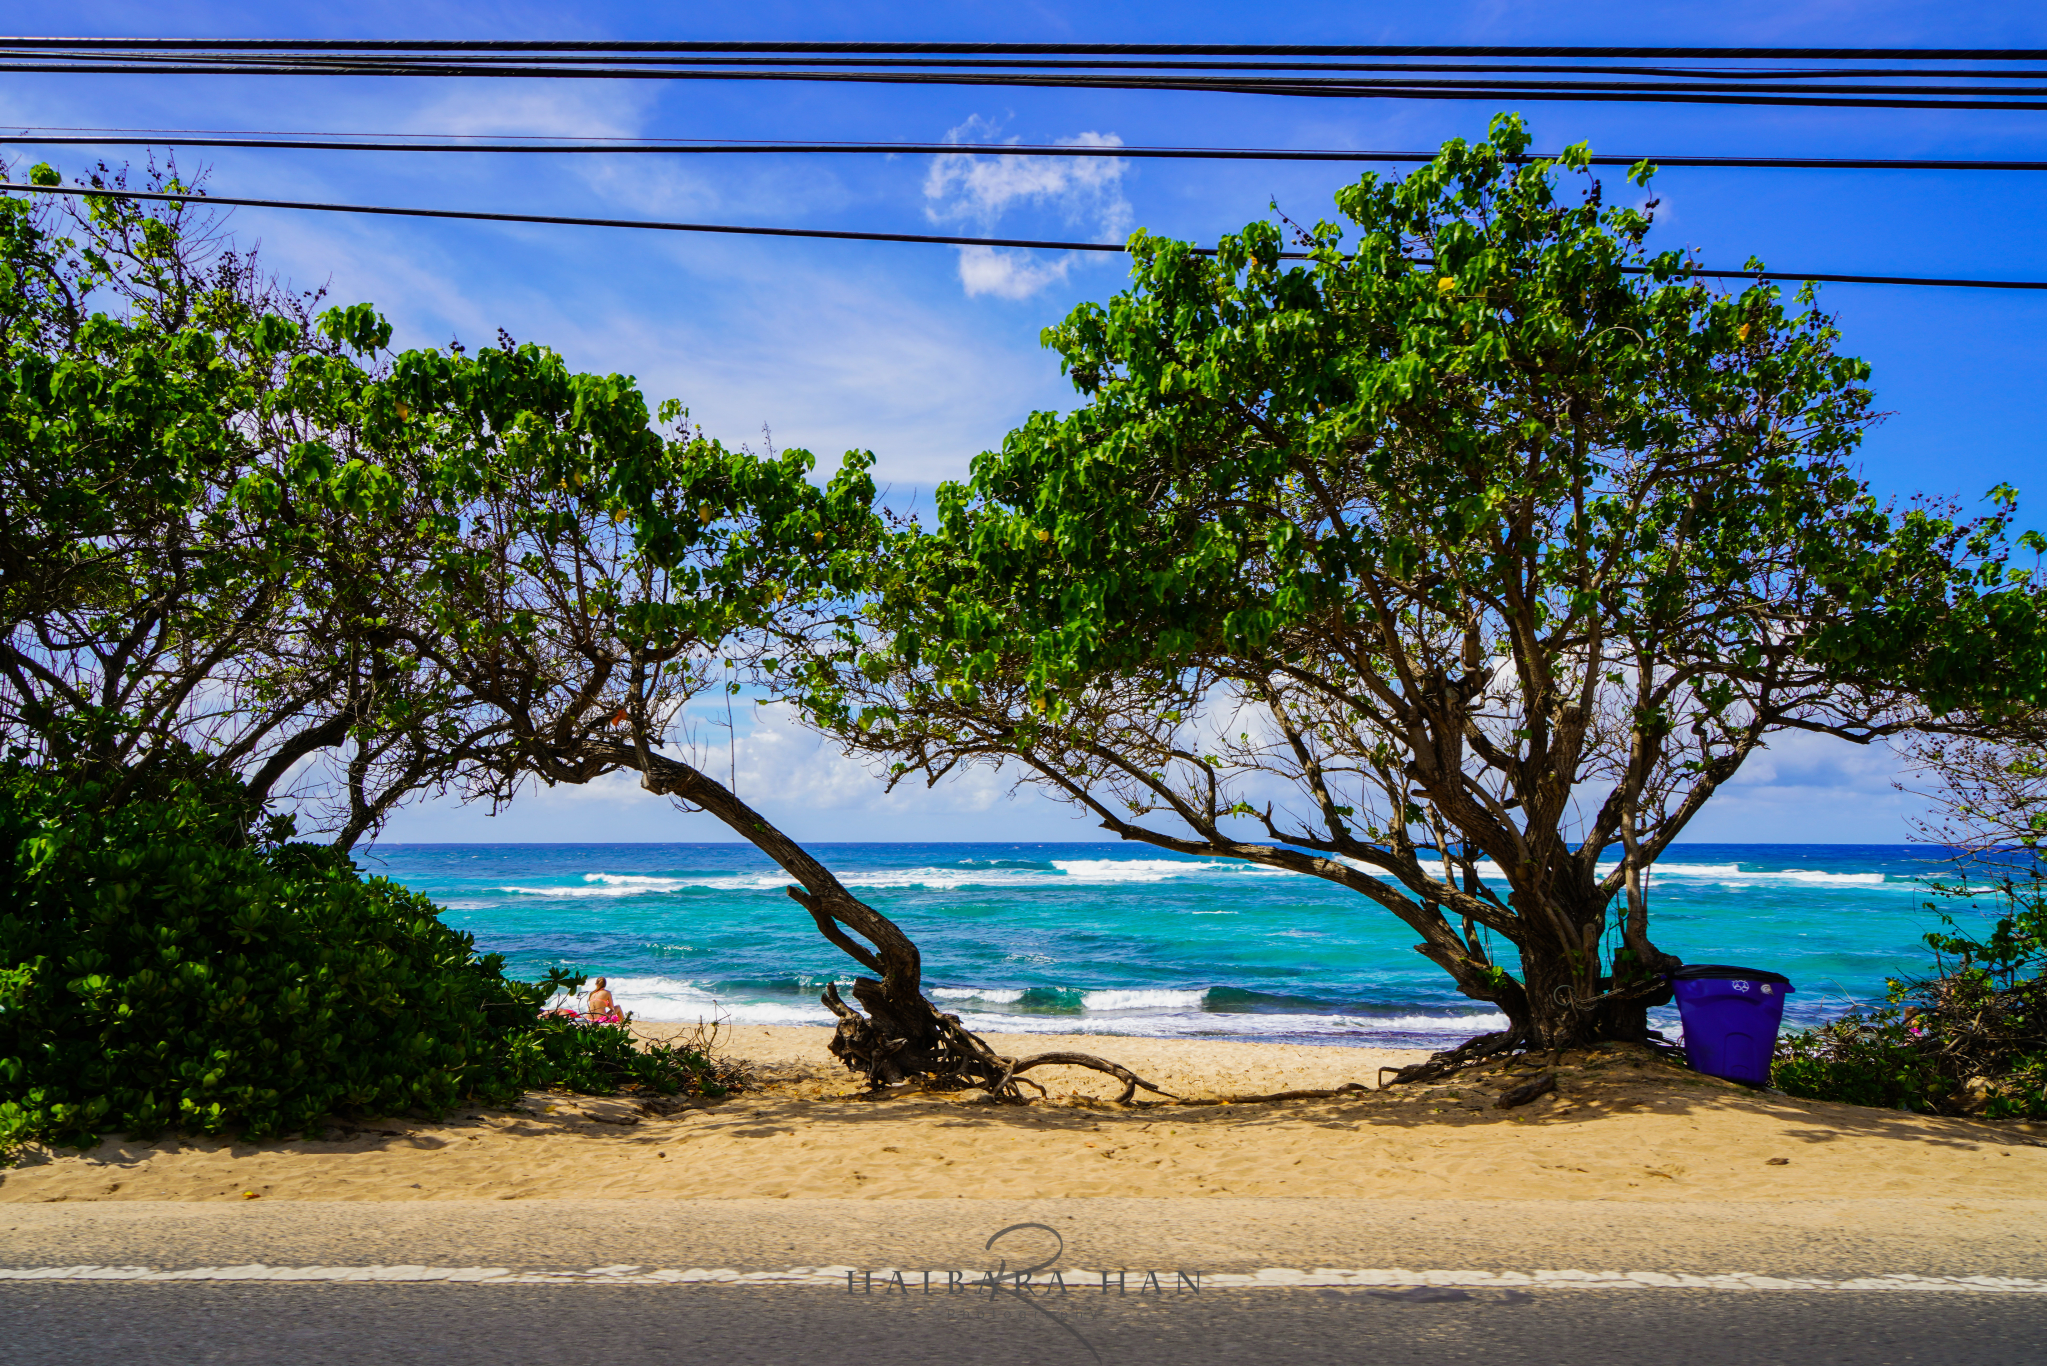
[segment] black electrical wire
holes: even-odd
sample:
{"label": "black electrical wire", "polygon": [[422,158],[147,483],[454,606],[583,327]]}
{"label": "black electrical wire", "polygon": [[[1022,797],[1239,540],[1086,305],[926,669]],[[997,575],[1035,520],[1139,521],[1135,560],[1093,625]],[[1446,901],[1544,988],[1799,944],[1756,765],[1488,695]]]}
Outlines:
{"label": "black electrical wire", "polygon": [[716,53],[1034,55],[1316,57],[1450,57],[1846,60],[2047,60],[2047,49],[1870,47],[1862,48],[1603,46],[1140,44],[1029,43],[523,40],[331,40],[33,36],[0,38],[0,45],[57,50],[79,49],[352,52],[416,51],[439,52],[562,52],[708,54]]}
{"label": "black electrical wire", "polygon": [[[306,150],[583,154],[619,153],[972,155],[1425,164],[1440,154],[1433,152],[1312,149],[1205,148],[1099,145],[908,142],[641,140],[494,142],[392,140],[412,135],[293,135],[253,133],[198,133],[185,130],[66,130],[58,134],[30,128],[19,134],[0,134],[0,145],[205,147]],[[1656,167],[1767,169],[1926,170],[2027,172],[2047,170],[2047,161],[1913,158],[1829,158],[1606,155],[1589,156],[1592,165],[1630,167],[1645,161]],[[1555,152],[1508,158],[1516,162],[1555,159]]]}
{"label": "black electrical wire", "polygon": [[[2006,87],[1954,86],[1962,79],[2014,80],[2047,78],[2047,72],[2031,70],[1876,68],[1829,69],[1624,67],[1571,64],[1211,63],[1177,62],[1153,63],[998,60],[744,58],[679,64],[668,58],[588,57],[468,57],[436,63],[373,57],[256,59],[143,57],[99,57],[101,61],[141,73],[204,70],[282,74],[549,75],[618,78],[822,78],[851,70],[879,77],[903,68],[963,74],[995,68],[1006,71],[1049,72],[1118,70],[1144,72],[1231,71],[1251,74],[1228,79],[1260,82],[1342,84],[1323,76],[1305,76],[1302,72],[1377,73],[1382,84],[1441,83],[1427,73],[1466,75],[1575,75],[1583,77],[1657,77],[1683,87],[1710,81],[1767,90],[1757,82],[1785,82],[1780,91],[1863,88],[1839,85],[1843,79],[1904,78],[1939,81],[1937,87],[1883,87],[1904,94],[1950,89],[1962,93],[1993,93]],[[1157,78],[1209,83],[1222,78],[1193,76]],[[0,60],[21,64],[26,59],[0,48]],[[20,66],[24,69],[84,69],[75,62],[60,68]],[[1406,81],[1387,81],[1388,76],[1406,76]],[[1000,75],[983,78],[1002,84]]]}
{"label": "black electrical wire", "polygon": [[[2047,88],[1891,85],[1726,82],[1716,87],[1699,81],[1455,81],[1389,78],[1369,80],[1295,76],[1133,76],[946,71],[742,70],[703,68],[471,64],[373,60],[187,61],[157,65],[118,61],[25,61],[0,54],[0,70],[63,74],[193,74],[239,76],[324,76],[613,80],[777,81],[901,85],[1148,90],[1335,98],[1395,97],[1422,98],[1621,99],[1693,103],[1778,104],[1865,107],[1873,101],[1884,107],[2033,108],[2011,96],[2047,94]],[[1957,99],[1962,95],[2004,96],[1990,101]],[[1932,105],[1917,97],[1938,97]]]}
{"label": "black electrical wire", "polygon": [[[0,70],[70,74],[162,74],[794,81],[904,85],[1142,90],[1327,98],[1467,99],[1534,101],[1648,102],[1803,107],[2041,110],[2047,87],[1954,84],[1978,77],[1974,71],[1922,69],[1917,78],[1943,84],[1842,84],[1839,73],[1810,73],[1802,80],[1783,80],[1781,73],[1696,71],[1674,81],[1619,80],[1612,69],[1590,69],[1591,80],[1449,80],[1419,77],[1363,79],[1297,75],[1091,74],[1052,71],[1060,62],[1023,62],[1040,70],[993,73],[957,70],[957,60],[893,57],[852,64],[921,63],[947,70],[734,69],[720,57],[627,57],[616,54],[591,57],[542,46],[511,49],[527,56],[503,56],[490,47],[377,45],[370,50],[348,45],[233,44],[208,48],[196,42],[142,49],[120,44],[94,52],[85,41],[64,44],[50,57],[38,43],[17,44],[13,56],[0,41]],[[1169,70],[1132,62],[1141,73]],[[429,62],[421,52],[453,53]],[[735,48],[702,49],[731,55]],[[1287,70],[1283,63],[1254,69]]]}
{"label": "black electrical wire", "polygon": [[[1452,80],[1412,74],[1410,68],[1374,68],[1393,72],[1370,79],[1301,75],[1296,69],[1262,67],[1231,76],[1145,74],[1162,68],[1139,68],[1135,74],[1065,74],[1063,63],[1017,63],[1015,71],[992,74],[947,63],[915,63],[919,70],[866,69],[883,63],[850,63],[858,71],[812,62],[804,68],[688,64],[576,59],[512,65],[512,59],[468,59],[436,63],[369,58],[260,60],[120,58],[57,63],[27,60],[0,50],[0,69],[58,73],[284,75],[617,79],[846,81],[891,84],[1013,85],[1119,89],[1150,88],[1337,95],[1378,90],[1435,89],[1450,91],[1606,91],[1642,94],[1693,91],[1790,95],[2013,95],[2042,93],[2039,87],[1957,85],[1957,80],[1986,78],[1975,71],[1900,72],[1937,85],[1842,84],[1846,72],[1652,72],[1663,80],[1613,79],[1633,70],[1558,68],[1556,72],[1594,79],[1564,80]],[[1469,75],[1515,75],[1519,67],[1464,68]],[[2040,71],[1990,73],[1996,80],[2042,79]]]}
{"label": "black electrical wire", "polygon": [[[1610,52],[1568,49],[1598,56],[1597,62],[1508,62],[1496,55],[1482,63],[1326,60],[1328,54],[1371,53],[1372,49],[1246,49],[1239,59],[1187,59],[1203,49],[1127,48],[1075,49],[1099,54],[1083,58],[1063,55],[1068,49],[1010,45],[1005,55],[989,55],[1004,46],[946,48],[941,45],[805,45],[346,43],[237,42],[59,39],[0,39],[0,54],[23,57],[55,51],[70,60],[93,59],[147,64],[168,61],[220,63],[232,60],[273,69],[418,64],[433,55],[441,66],[539,63],[562,67],[608,63],[616,66],[717,67],[765,66],[979,68],[1058,70],[1132,69],[1174,71],[1478,73],[1571,73],[1595,75],[1657,75],[1671,78],[1726,80],[1915,76],[1928,79],[2037,77],[2040,73],[1973,67],[1800,67],[1617,65]],[[2036,55],[2019,49],[1976,54],[2009,61]],[[1278,60],[1276,55],[1290,51],[1323,55],[1317,60]],[[1924,61],[1906,50],[1883,55]]]}
{"label": "black electrical wire", "polygon": [[[720,56],[684,61],[668,56],[546,53],[537,58],[551,68],[612,64],[620,67],[767,68],[805,65],[817,68],[951,68],[1079,71],[1131,69],[1173,71],[1325,72],[1488,74],[1554,74],[1655,76],[1684,80],[1836,80],[1844,78],[2004,79],[2047,79],[2047,71],[1908,67],[1726,67],[1634,66],[1582,63],[1436,63],[1414,62],[1107,60],[902,56],[868,57]],[[390,58],[364,54],[350,57],[292,57],[238,60],[281,69],[297,64],[325,67],[343,66],[352,61],[379,66],[391,64]],[[137,70],[155,70],[162,61],[225,60],[217,57],[189,58],[148,54],[105,56],[103,60],[137,63]],[[479,67],[537,60],[532,56],[464,54],[452,60]],[[0,57],[10,56],[7,41],[0,38]]]}
{"label": "black electrical wire", "polygon": [[[2047,101],[2032,99],[1939,98],[1892,93],[1880,95],[1796,95],[1686,89],[1661,90],[1614,85],[1573,88],[1486,83],[1421,85],[1390,82],[1231,81],[913,74],[900,75],[862,72],[638,72],[531,69],[311,67],[273,68],[222,65],[166,67],[140,74],[466,78],[529,78],[784,81],[896,85],[1151,91],[1336,99],[1471,100],[1518,102],[1651,103],[1761,107],[1982,111],[2035,111],[2047,109]],[[115,65],[0,63],[0,71],[66,74],[139,74],[135,68]]]}
{"label": "black electrical wire", "polygon": [[[794,238],[1122,253],[1129,249],[1123,244],[770,227],[406,207],[341,204],[67,186],[46,186],[0,181],[0,191],[194,204],[422,218]],[[1730,271],[1687,267],[1687,277],[2028,290],[2047,290],[2047,281],[2019,281],[1772,271]],[[1308,259],[1310,253],[1281,251],[1282,259]],[[1622,274],[1649,274],[1647,267],[1619,267]],[[1191,248],[1195,255],[1214,256],[1214,248]],[[1433,264],[1419,259],[1417,265]]]}

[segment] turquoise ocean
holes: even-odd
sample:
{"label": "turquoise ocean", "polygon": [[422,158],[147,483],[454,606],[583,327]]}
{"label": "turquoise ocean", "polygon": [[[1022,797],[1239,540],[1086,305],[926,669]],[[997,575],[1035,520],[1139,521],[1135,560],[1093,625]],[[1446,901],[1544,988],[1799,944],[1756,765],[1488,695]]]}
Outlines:
{"label": "turquoise ocean", "polygon": [[[1312,877],[1122,845],[861,843],[812,846],[852,891],[903,925],[923,950],[927,991],[974,1029],[1217,1038],[1383,1047],[1440,1047],[1502,1025],[1502,1017],[1457,994],[1441,972],[1413,951],[1414,934],[1360,896]],[[366,871],[388,876],[442,904],[446,923],[474,934],[480,949],[504,954],[514,975],[536,978],[555,965],[607,977],[621,1004],[645,1020],[727,1018],[738,1024],[829,1024],[817,995],[826,982],[849,983],[856,970],[781,890],[790,880],[748,844],[385,844],[358,856]],[[1673,848],[1651,876],[1652,935],[1684,960],[1776,969],[1793,979],[1786,1023],[1811,1025],[1882,997],[1886,976],[1919,973],[1929,964],[1920,936],[1939,922],[1920,880],[1943,870],[1939,851],[1916,846],[1691,845]],[[1656,1013],[1675,1037],[1675,1012]]]}

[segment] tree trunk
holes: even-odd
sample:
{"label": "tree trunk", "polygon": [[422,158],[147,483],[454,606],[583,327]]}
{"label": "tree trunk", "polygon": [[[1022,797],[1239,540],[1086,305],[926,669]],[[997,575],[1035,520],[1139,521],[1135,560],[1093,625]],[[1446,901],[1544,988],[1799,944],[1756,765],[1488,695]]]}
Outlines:
{"label": "tree trunk", "polygon": [[[1085,1054],[1059,1053],[1016,1059],[1000,1056],[952,1015],[938,1011],[921,993],[921,956],[915,944],[891,919],[851,895],[835,876],[797,843],[721,784],[687,764],[635,746],[613,744],[596,751],[606,762],[639,771],[646,790],[676,797],[712,813],[757,846],[799,883],[784,890],[808,912],[822,935],[877,977],[856,977],[851,993],[866,1015],[844,1003],[835,985],[826,985],[820,1000],[839,1020],[830,1050],[850,1069],[865,1075],[876,1089],[921,1076],[940,1088],[979,1087],[1004,1100],[1022,1102],[1019,1083],[1044,1090],[1020,1075],[1039,1066],[1073,1065],[1107,1073],[1126,1083],[1120,1100],[1128,1102],[1139,1088],[1161,1095],[1169,1094],[1114,1063]],[[847,933],[848,929],[868,942],[863,945]]]}
{"label": "tree trunk", "polygon": [[1582,992],[1580,976],[1572,962],[1549,935],[1533,934],[1520,946],[1526,1021],[1509,1019],[1524,1028],[1530,1045],[1552,1049],[1568,1047],[1580,1041],[1580,1014],[1572,1004]]}
{"label": "tree trunk", "polygon": [[1433,1054],[1427,1061],[1400,1068],[1386,1085],[1440,1080],[1462,1068],[1514,1050],[1556,1051],[1603,1042],[1644,1042],[1648,1035],[1646,1009],[1668,1002],[1671,991],[1660,975],[1642,972],[1626,949],[1617,951],[1613,977],[1598,978],[1593,993],[1585,992],[1576,962],[1550,942],[1538,941],[1520,946],[1523,980],[1487,987],[1484,998],[1497,1006],[1510,1022],[1506,1030],[1476,1037],[1457,1047]]}
{"label": "tree trunk", "polygon": [[1526,1046],[1556,1049],[1584,1046],[1602,1042],[1643,1042],[1648,1036],[1647,1008],[1668,1001],[1670,991],[1660,975],[1641,972],[1625,949],[1616,952],[1611,973],[1586,981],[1588,966],[1596,972],[1596,960],[1581,954],[1567,954],[1551,939],[1534,937],[1521,947],[1523,991],[1505,995],[1497,1002],[1510,1021],[1510,1030],[1525,1035]]}

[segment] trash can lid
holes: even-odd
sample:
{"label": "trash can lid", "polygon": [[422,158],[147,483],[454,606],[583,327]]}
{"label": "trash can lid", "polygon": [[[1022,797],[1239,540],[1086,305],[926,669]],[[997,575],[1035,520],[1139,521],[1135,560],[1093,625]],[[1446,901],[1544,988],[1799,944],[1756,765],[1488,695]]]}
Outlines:
{"label": "trash can lid", "polygon": [[1673,980],[1721,980],[1748,981],[1790,985],[1789,977],[1772,971],[1733,966],[1704,964],[1683,966],[1666,975]]}

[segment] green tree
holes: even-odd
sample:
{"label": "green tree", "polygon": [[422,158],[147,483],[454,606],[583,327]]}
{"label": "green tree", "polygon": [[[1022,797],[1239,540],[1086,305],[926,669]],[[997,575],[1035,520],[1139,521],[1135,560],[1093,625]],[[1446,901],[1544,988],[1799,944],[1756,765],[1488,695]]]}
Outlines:
{"label": "green tree", "polygon": [[331,1114],[439,1112],[465,1101],[508,1102],[532,1086],[610,1094],[624,1085],[723,1094],[707,1059],[684,1048],[647,1048],[624,1027],[590,1026],[540,1014],[543,1003],[574,980],[556,972],[538,984],[506,979],[499,955],[477,953],[471,936],[443,926],[432,903],[383,878],[367,878],[333,848],[251,841],[242,786],[193,754],[104,782],[59,769],[0,763],[0,1161],[22,1141],[88,1146],[107,1130],[149,1135],[171,1127],[210,1133],[318,1132]]}
{"label": "green tree", "polygon": [[[650,409],[629,376],[574,374],[556,353],[508,339],[480,350],[387,352],[391,329],[368,304],[336,309],[280,289],[188,207],[145,210],[124,195],[125,175],[102,168],[84,182],[99,191],[63,212],[0,196],[0,317],[9,351],[0,427],[7,480],[0,508],[0,730],[38,779],[89,790],[107,812],[171,776],[235,798],[215,818],[253,848],[251,825],[284,790],[345,852],[409,797],[436,790],[504,802],[529,783],[583,783],[623,768],[683,804],[711,811],[779,861],[821,933],[876,975],[855,985],[872,1020],[825,991],[842,1020],[841,1054],[879,1083],[933,1071],[1013,1097],[1030,1060],[1001,1059],[924,1000],[916,945],[787,836],[684,757],[683,708],[716,682],[724,658],[772,677],[765,643],[839,609],[871,571],[877,527],[864,455],[820,488],[804,451],[764,457],[728,450]],[[151,187],[185,189],[170,172]]]}
{"label": "green tree", "polygon": [[[185,203],[145,209],[122,195],[127,174],[102,167],[81,182],[107,192],[53,206],[0,196],[0,646],[0,739],[31,763],[65,765],[86,781],[138,775],[160,761],[183,767],[195,752],[243,785],[253,810],[384,713],[416,712],[440,683],[388,649],[376,624],[410,594],[405,580],[360,573],[368,553],[439,529],[410,525],[390,477],[358,452],[344,422],[390,330],[367,306],[321,311],[321,296],[283,289],[218,231],[218,218]],[[150,175],[153,188],[187,190],[173,170]],[[30,178],[54,186],[57,173],[38,165]]]}
{"label": "green tree", "polygon": [[572,375],[553,352],[507,340],[472,356],[407,352],[361,398],[358,430],[454,529],[423,566],[395,568],[422,590],[388,625],[396,646],[449,680],[460,703],[430,719],[462,742],[429,735],[400,748],[431,755],[465,796],[505,803],[531,783],[582,784],[621,770],[687,809],[708,811],[771,857],[794,881],[788,890],[827,939],[872,974],[852,986],[864,1015],[828,985],[822,999],[841,1021],[832,1049],[879,1086],[923,1074],[1017,1098],[1022,1072],[1058,1061],[1110,1071],[1132,1087],[1145,1084],[1114,1064],[1076,1053],[1004,1059],[923,997],[920,952],[905,930],[849,892],[825,865],[704,769],[684,709],[708,691],[779,680],[776,644],[849,619],[845,613],[870,580],[880,536],[867,454],[853,452],[825,485],[813,483],[810,453],[733,451],[688,426],[678,404],[653,415],[629,378]]}
{"label": "green tree", "polygon": [[1946,641],[1996,642],[2008,599],[2034,610],[2004,563],[2006,506],[1982,523],[1872,501],[1850,463],[1872,411],[1866,364],[1840,354],[1831,320],[1765,283],[1722,295],[1689,278],[1681,256],[1644,251],[1652,206],[1606,205],[1580,146],[1556,161],[1525,161],[1526,131],[1502,116],[1487,143],[1454,142],[1404,181],[1368,176],[1336,196],[1343,222],[1293,230],[1302,264],[1289,265],[1281,228],[1255,222],[1210,253],[1138,234],[1131,289],[1045,332],[1085,401],[1067,416],[1039,412],[939,496],[936,526],[902,533],[864,623],[813,656],[811,714],[851,748],[933,780],[960,763],[1003,763],[1126,838],[1189,854],[1249,860],[1337,882],[1402,921],[1464,994],[1504,1011],[1512,1026],[1470,1050],[1641,1036],[1672,957],[1650,938],[1649,869],[1710,798],[1773,733],[1806,730],[1864,742],[1900,729],[1914,689],[1945,706],[2001,668],[2007,687],[2039,689],[2039,659],[1972,658]]}

